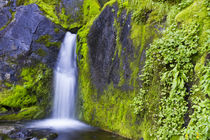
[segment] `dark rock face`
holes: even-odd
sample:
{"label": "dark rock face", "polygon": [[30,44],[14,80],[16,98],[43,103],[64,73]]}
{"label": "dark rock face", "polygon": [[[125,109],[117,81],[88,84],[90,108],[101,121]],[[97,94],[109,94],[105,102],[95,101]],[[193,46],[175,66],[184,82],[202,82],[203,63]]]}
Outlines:
{"label": "dark rock face", "polygon": [[41,15],[40,14],[38,7],[35,5],[30,5],[26,7],[18,7],[16,13],[15,17],[15,21],[7,28],[3,31],[2,31],[0,35],[1,35],[0,44],[1,44],[0,49],[1,52],[0,55],[6,54],[14,57],[15,54],[17,56],[21,54],[24,55],[30,50],[30,46],[32,42],[32,37],[35,32],[40,21],[44,19],[45,18]]}
{"label": "dark rock face", "polygon": [[[54,42],[61,42],[64,36],[64,30],[58,26],[54,24],[45,17],[44,17],[36,4],[32,4],[32,5],[16,7],[15,12],[15,16],[13,20],[8,24],[6,28],[0,31],[0,80],[6,80],[14,82],[17,78],[18,69],[22,69],[20,67],[32,65],[40,62],[44,63],[53,68],[59,50],[58,45]],[[0,22],[0,27],[6,23],[11,18],[11,14],[7,10],[7,8],[3,8],[0,13],[8,13],[6,14],[0,14],[0,18],[5,20]],[[46,37],[44,41],[39,39]],[[47,48],[46,43],[50,44]]]}
{"label": "dark rock face", "polygon": [[0,28],[1,28],[7,24],[10,20],[12,18],[12,14],[10,13],[9,8],[2,8],[2,10],[0,10],[0,20],[1,18],[0,23]]}
{"label": "dark rock face", "polygon": [[[107,85],[112,82],[116,88],[120,80],[120,64],[122,61],[123,74],[123,78],[127,80],[130,78],[131,71],[130,71],[128,59],[132,59],[133,53],[133,49],[132,42],[129,38],[130,32],[130,28],[131,16],[127,15],[126,11],[121,12],[121,16],[117,17],[118,5],[115,3],[112,7],[108,6],[103,10],[98,19],[96,19],[91,28],[88,37],[88,45],[90,49],[91,77],[93,83],[99,91],[103,91]],[[117,30],[115,27],[115,21],[121,25],[116,25],[120,28],[120,32],[118,36],[120,45],[122,46],[120,56],[118,56],[119,48],[117,48]],[[125,90],[129,90],[130,88],[126,83],[120,87]]]}
{"label": "dark rock face", "polygon": [[[131,24],[131,16],[129,13],[128,16],[126,10],[123,10],[118,20],[118,21],[120,25],[121,31],[119,35],[121,45],[122,45],[121,59],[123,63],[123,77],[127,82],[130,78],[130,76],[132,72],[130,69],[130,64],[129,60],[132,61],[133,61],[134,57],[134,47],[130,38],[130,33],[131,27],[130,22]],[[128,90],[134,88],[129,86],[128,87],[128,83],[126,83],[120,87],[124,90]]]}
{"label": "dark rock face", "polygon": [[[116,30],[113,25],[114,23],[114,19],[116,15],[112,11],[112,7],[108,6],[107,6],[97,19],[96,19],[91,28],[88,37],[88,45],[90,49],[91,70],[93,84],[100,90],[104,90],[103,89],[106,85],[108,83],[112,81],[116,84],[118,83],[119,79],[119,75],[112,76],[112,71],[116,72],[117,73],[119,66],[119,60],[116,59],[113,61],[116,45]],[[117,7],[115,4],[115,8],[117,11]]]}
{"label": "dark rock face", "polygon": [[66,15],[70,15],[71,16],[71,20],[72,19],[75,21],[81,20],[82,12],[82,10],[83,0],[62,0],[62,3],[65,9],[66,13]]}
{"label": "dark rock face", "polygon": [[106,2],[111,1],[109,0],[98,0],[98,1],[100,4],[102,8]]}

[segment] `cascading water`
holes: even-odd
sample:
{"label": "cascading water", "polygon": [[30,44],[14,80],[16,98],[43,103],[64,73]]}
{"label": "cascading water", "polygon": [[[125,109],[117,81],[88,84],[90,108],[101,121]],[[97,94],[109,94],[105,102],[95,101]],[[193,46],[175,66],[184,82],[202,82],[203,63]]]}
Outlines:
{"label": "cascading water", "polygon": [[77,75],[76,56],[76,35],[71,33],[67,32],[63,43],[62,44],[59,55],[56,68],[54,72],[54,78],[55,84],[54,82],[55,92],[54,101],[53,114],[53,118],[60,119],[76,118],[75,117],[75,105],[76,87]]}
{"label": "cascading water", "polygon": [[59,53],[55,70],[54,71],[54,93],[53,112],[52,117],[53,118],[40,121],[37,121],[29,126],[31,128],[47,128],[60,129],[64,129],[68,128],[75,129],[89,128],[89,126],[75,119],[75,101],[76,97],[77,79],[77,74],[76,53],[76,35],[69,32],[66,33],[66,34]]}

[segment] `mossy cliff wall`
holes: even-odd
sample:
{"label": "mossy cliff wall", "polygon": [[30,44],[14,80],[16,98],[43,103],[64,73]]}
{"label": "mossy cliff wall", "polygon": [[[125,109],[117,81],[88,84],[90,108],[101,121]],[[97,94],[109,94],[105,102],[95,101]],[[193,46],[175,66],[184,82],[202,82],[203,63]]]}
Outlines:
{"label": "mossy cliff wall", "polygon": [[1,19],[5,20],[5,22],[1,23],[2,27],[0,30],[0,121],[11,120],[25,120],[39,118],[43,117],[50,113],[51,103],[51,88],[53,73],[53,68],[55,64],[60,45],[63,39],[64,35],[64,29],[59,26],[54,24],[50,20],[45,17],[36,4],[29,5],[16,7],[10,4],[5,7],[1,7],[0,13],[7,13],[5,14],[0,14]]}
{"label": "mossy cliff wall", "polygon": [[[80,112],[78,114],[80,119],[90,124],[126,137],[137,139],[141,138],[148,139],[207,139],[209,133],[208,128],[208,112],[205,112],[209,105],[209,82],[205,81],[209,78],[209,65],[208,61],[209,57],[209,23],[206,22],[209,20],[208,2],[204,0],[186,1],[167,1],[163,2],[159,1],[119,1],[113,0],[105,4],[100,13],[90,18],[87,23],[78,32],[77,52],[78,56],[79,76],[79,99],[78,103]],[[198,112],[202,112],[202,121],[198,120]],[[197,103],[197,100],[202,101],[202,105]],[[195,94],[194,86],[198,87]],[[196,108],[203,108],[198,111]],[[201,79],[203,79],[204,86]]]}

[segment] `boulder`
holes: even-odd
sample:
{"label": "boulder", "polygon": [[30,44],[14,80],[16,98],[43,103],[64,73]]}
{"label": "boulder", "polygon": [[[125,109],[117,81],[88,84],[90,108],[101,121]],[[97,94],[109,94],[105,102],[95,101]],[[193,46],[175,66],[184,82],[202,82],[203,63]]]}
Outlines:
{"label": "boulder", "polygon": [[[46,64],[50,67],[53,67],[56,61],[57,56],[59,49],[60,43],[61,43],[65,33],[63,29],[59,26],[53,23],[45,17],[36,4],[31,5],[16,7],[15,12],[14,19],[11,20],[12,17],[10,11],[9,13],[9,8],[4,8],[0,10],[0,18],[4,20],[0,20],[0,27],[7,25],[4,29],[0,31],[0,75],[0,79],[12,81],[17,81],[17,75],[18,69],[26,65],[27,66],[31,65],[34,63],[41,62]],[[11,21],[8,25],[9,19]]]}

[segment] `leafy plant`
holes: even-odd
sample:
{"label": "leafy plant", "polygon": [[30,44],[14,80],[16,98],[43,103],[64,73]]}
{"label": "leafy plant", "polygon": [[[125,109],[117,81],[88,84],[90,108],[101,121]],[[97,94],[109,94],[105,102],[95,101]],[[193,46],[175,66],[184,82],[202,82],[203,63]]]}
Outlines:
{"label": "leafy plant", "polygon": [[210,62],[207,62],[206,66],[202,66],[201,74],[202,74],[200,81],[198,86],[196,85],[193,86],[192,91],[193,94],[200,93],[204,96],[205,96],[204,99],[198,96],[193,100],[193,104],[194,104],[192,107],[194,110],[193,114],[190,117],[191,119],[189,124],[186,130],[185,131],[185,139],[198,139],[205,140],[210,138],[210,128],[209,130],[210,124],[210,101],[209,96],[210,98]]}
{"label": "leafy plant", "polygon": [[153,78],[158,70],[160,77],[161,87],[159,109],[159,113],[156,125],[159,127],[153,128],[153,132],[158,139],[168,139],[175,135],[182,135],[184,131],[184,116],[187,112],[188,109],[187,104],[188,104],[184,97],[189,96],[189,92],[187,92],[187,83],[191,82],[194,66],[192,62],[194,54],[197,54],[198,43],[199,39],[198,35],[199,29],[199,24],[194,23],[190,25],[184,25],[180,27],[177,25],[173,25],[166,29],[162,38],[155,41],[150,47],[147,51],[146,56],[146,60],[143,72],[143,74],[141,75],[143,83],[143,87],[136,98],[134,98],[134,107],[135,113],[139,114],[144,110],[149,110],[145,102],[147,93],[148,92]]}

